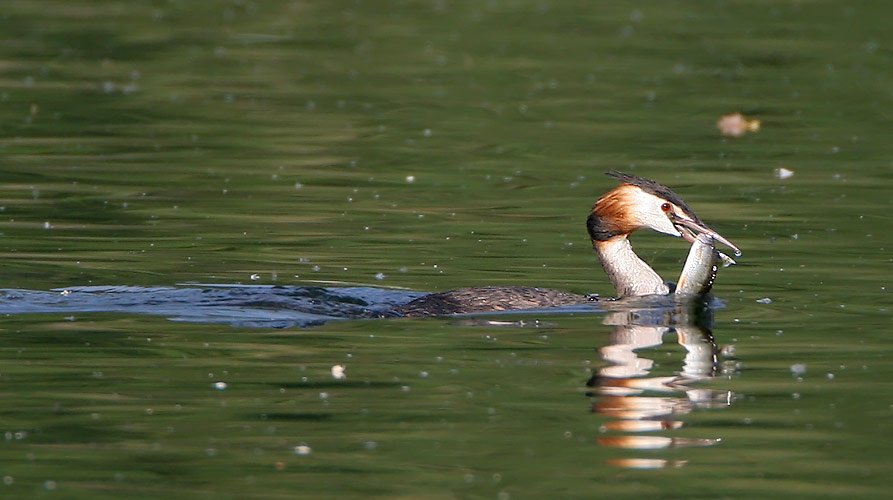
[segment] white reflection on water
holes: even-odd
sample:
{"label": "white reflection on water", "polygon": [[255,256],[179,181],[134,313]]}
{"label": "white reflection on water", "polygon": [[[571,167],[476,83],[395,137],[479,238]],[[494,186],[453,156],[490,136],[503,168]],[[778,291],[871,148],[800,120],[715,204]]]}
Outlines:
{"label": "white reflection on water", "polygon": [[[719,372],[718,351],[711,332],[713,311],[709,301],[698,300],[676,303],[674,308],[621,309],[608,312],[603,323],[614,326],[608,344],[599,349],[600,357],[610,364],[595,373],[587,385],[592,387],[593,413],[610,418],[600,429],[605,434],[597,440],[601,446],[637,450],[656,450],[669,448],[713,446],[720,443],[721,437],[687,438],[643,433],[670,433],[686,426],[681,417],[699,409],[725,407],[734,399],[731,392],[694,387],[697,383],[712,379]],[[662,345],[666,336],[673,334],[685,352],[680,369],[671,375],[654,375],[655,361],[642,355]],[[632,468],[682,467],[687,461],[635,457],[608,460],[611,465]]]}

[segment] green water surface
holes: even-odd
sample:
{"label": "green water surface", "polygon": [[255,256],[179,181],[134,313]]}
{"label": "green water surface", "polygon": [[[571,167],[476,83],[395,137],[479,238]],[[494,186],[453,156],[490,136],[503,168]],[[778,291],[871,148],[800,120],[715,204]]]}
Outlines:
{"label": "green water surface", "polygon": [[[3,288],[42,290],[82,285],[271,284],[359,284],[433,291],[480,285],[529,285],[611,295],[583,228],[590,206],[616,183],[601,173],[616,168],[669,184],[711,225],[744,250],[738,266],[721,270],[714,292],[727,306],[717,313],[712,333],[720,353],[717,376],[646,397],[665,398],[680,426],[647,435],[712,444],[634,449],[612,445],[620,435],[585,382],[611,365],[602,356],[613,329],[602,315],[540,315],[503,327],[445,318],[345,321],[310,329],[246,329],[119,314],[27,315],[0,317],[0,498],[494,498],[884,498],[889,494],[893,448],[893,380],[890,284],[893,74],[892,3],[867,1],[693,1],[595,2],[563,1],[7,1],[0,8],[0,248]],[[636,250],[667,279],[674,279],[686,254],[685,241],[653,234],[635,235]],[[684,369],[686,352],[670,334],[662,344],[637,351],[652,377],[673,377]],[[721,115],[738,110],[763,122],[760,132],[723,139],[714,125]],[[712,404],[691,406],[694,390],[713,393]],[[773,175],[782,166],[795,174],[784,181]],[[650,468],[634,468],[625,459],[644,459]],[[332,366],[344,365],[346,378],[333,378]]]}

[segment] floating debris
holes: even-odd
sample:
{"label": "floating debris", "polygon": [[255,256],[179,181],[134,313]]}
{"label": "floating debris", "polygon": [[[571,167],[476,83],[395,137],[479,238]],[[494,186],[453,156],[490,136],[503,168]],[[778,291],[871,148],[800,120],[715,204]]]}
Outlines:
{"label": "floating debris", "polygon": [[772,303],[772,299],[768,297],[764,297],[764,298],[757,299],[756,302],[760,304],[770,304]]}
{"label": "floating debris", "polygon": [[346,368],[344,365],[335,365],[331,367],[331,373],[333,378],[337,380],[342,380],[346,378],[345,372]]}
{"label": "floating debris", "polygon": [[761,124],[760,120],[749,120],[739,112],[723,115],[717,123],[717,127],[724,136],[733,137],[739,137],[748,132],[755,132],[759,131]]}

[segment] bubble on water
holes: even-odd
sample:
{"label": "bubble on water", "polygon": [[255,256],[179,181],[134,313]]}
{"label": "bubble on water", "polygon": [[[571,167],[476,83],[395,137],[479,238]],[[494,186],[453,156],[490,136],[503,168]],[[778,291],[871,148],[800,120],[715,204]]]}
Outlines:
{"label": "bubble on water", "polygon": [[806,365],[801,363],[798,363],[790,365],[790,370],[793,375],[798,376],[802,375],[806,373]]}
{"label": "bubble on water", "polygon": [[833,373],[827,373],[826,376],[827,379],[830,380],[834,380],[835,376]]}
{"label": "bubble on water", "polygon": [[368,440],[363,443],[366,450],[372,451],[376,449],[378,445],[376,441],[372,440]]}
{"label": "bubble on water", "polygon": [[51,222],[46,221],[45,223],[44,221],[43,228],[46,229],[51,229],[52,227],[50,223]]}
{"label": "bubble on water", "polygon": [[319,395],[319,399],[322,400],[327,400],[329,397],[329,393],[327,392],[320,392]]}
{"label": "bubble on water", "polygon": [[14,478],[11,476],[7,475],[3,477],[3,483],[8,486],[13,484],[14,482]]}
{"label": "bubble on water", "polygon": [[775,169],[774,174],[776,178],[782,180],[790,178],[794,175],[794,171],[784,167],[780,167]]}
{"label": "bubble on water", "polygon": [[343,365],[339,364],[331,367],[331,374],[334,379],[338,380],[342,380],[346,378],[345,369],[347,368]]}
{"label": "bubble on water", "polygon": [[312,448],[305,443],[301,443],[300,445],[294,447],[294,454],[301,456],[309,456],[312,452]]}
{"label": "bubble on water", "polygon": [[416,178],[414,175],[407,175],[405,179],[405,180],[407,183],[411,183],[415,182]]}
{"label": "bubble on water", "polygon": [[386,277],[386,276],[383,272],[379,272],[374,275],[375,279],[380,281],[385,279]]}
{"label": "bubble on water", "polygon": [[228,384],[227,383],[222,381],[220,381],[213,383],[212,386],[215,390],[222,391],[227,389],[228,388]]}
{"label": "bubble on water", "polygon": [[770,304],[772,303],[772,299],[768,297],[764,297],[764,298],[757,299],[756,302],[760,304]]}
{"label": "bubble on water", "polygon": [[51,480],[47,480],[44,484],[44,488],[49,491],[53,491],[56,489],[57,485],[56,481]]}
{"label": "bubble on water", "polygon": [[250,275],[250,279],[255,281],[260,279],[260,275],[256,273]]}

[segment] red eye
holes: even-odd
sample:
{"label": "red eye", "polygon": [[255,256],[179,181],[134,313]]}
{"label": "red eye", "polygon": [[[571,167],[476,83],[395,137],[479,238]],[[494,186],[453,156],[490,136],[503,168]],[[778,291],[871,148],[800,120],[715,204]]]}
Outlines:
{"label": "red eye", "polygon": [[665,212],[670,212],[672,208],[671,204],[666,202],[661,205],[661,210]]}

